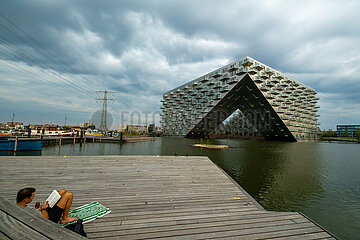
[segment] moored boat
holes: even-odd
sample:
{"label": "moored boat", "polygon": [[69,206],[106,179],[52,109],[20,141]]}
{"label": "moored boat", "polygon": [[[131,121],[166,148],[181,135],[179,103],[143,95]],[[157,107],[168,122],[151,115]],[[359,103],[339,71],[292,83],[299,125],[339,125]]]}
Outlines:
{"label": "moored boat", "polygon": [[10,139],[0,139],[0,151],[42,151],[43,144],[43,140],[41,139],[27,138],[22,138],[14,139],[16,138],[12,138]]}

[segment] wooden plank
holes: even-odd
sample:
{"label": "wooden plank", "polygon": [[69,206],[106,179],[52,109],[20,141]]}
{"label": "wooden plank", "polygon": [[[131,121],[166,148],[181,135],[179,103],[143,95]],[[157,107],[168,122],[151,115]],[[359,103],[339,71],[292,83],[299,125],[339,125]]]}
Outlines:
{"label": "wooden plank", "polygon": [[[295,228],[291,229],[291,228],[274,231],[251,234],[244,235],[244,234],[239,235],[235,232],[232,236],[224,237],[220,238],[226,240],[248,239],[255,239],[253,240],[260,239],[287,239],[287,238],[291,239],[295,237],[299,237],[299,239],[307,239],[307,236],[310,236],[310,239],[320,239],[318,238],[312,238],[315,234],[315,236],[322,233],[320,231],[319,233],[319,228],[315,227],[307,227],[303,228]],[[211,237],[207,239],[217,239],[217,237]],[[325,239],[331,239],[326,237],[325,237]]]}
{"label": "wooden plank", "polygon": [[9,239],[30,239],[39,240],[50,239],[43,235],[23,224],[12,217],[8,215],[2,211],[0,211],[0,232],[1,232]]}
{"label": "wooden plank", "polygon": [[[226,227],[238,225],[248,225],[255,226],[256,224],[263,223],[280,224],[285,222],[287,223],[291,223],[291,220],[295,217],[283,215],[285,216],[272,216],[259,218],[235,219],[229,219],[218,217],[216,221],[200,222],[188,224],[179,224],[175,221],[171,222],[175,224],[168,224],[169,221],[159,222],[156,226],[156,222],[151,222],[144,224],[124,225],[118,226],[116,231],[121,231],[121,233],[117,234],[118,236],[122,235],[133,234],[146,233],[150,233],[174,231],[180,231],[188,229],[205,228],[211,228],[222,227],[220,226]],[[91,229],[87,228],[89,233],[94,232],[95,234],[99,232],[97,229]],[[109,231],[113,229],[110,227],[108,228],[102,228],[101,231]],[[302,218],[299,215],[298,218]]]}
{"label": "wooden plank", "polygon": [[34,230],[40,233],[44,236],[50,239],[87,239],[62,227],[57,224],[50,221],[28,210],[6,200],[0,197],[0,208],[4,214],[9,216],[25,226]]}
{"label": "wooden plank", "polygon": [[5,240],[12,240],[10,238],[0,231],[0,239]]}
{"label": "wooden plank", "polygon": [[[296,213],[285,213],[267,212],[243,189],[224,172],[206,157],[161,156],[69,156],[65,158],[60,156],[25,157],[0,157],[1,162],[0,169],[3,174],[0,177],[0,195],[7,199],[13,200],[18,190],[24,187],[26,183],[30,182],[37,188],[35,201],[46,199],[51,190],[65,188],[74,193],[73,208],[94,201],[98,201],[111,209],[112,213],[85,225],[89,238],[112,239],[124,238],[135,239],[158,238],[202,239],[211,238],[271,238],[305,236],[310,238],[326,232],[304,217]],[[42,166],[40,170],[37,166]]]}
{"label": "wooden plank", "polygon": [[281,240],[307,240],[324,239],[334,239],[329,234],[325,232],[307,233],[301,233],[297,232],[298,235],[296,235],[285,237],[281,237]]}

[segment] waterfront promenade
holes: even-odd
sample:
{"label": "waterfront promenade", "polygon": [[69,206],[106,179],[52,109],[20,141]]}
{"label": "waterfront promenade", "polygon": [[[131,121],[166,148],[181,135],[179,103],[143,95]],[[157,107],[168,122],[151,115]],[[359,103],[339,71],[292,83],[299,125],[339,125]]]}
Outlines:
{"label": "waterfront promenade", "polygon": [[18,190],[29,185],[37,189],[35,201],[44,201],[53,189],[65,188],[75,194],[73,208],[96,200],[112,210],[110,214],[84,225],[89,239],[153,239],[157,238],[170,239],[209,239],[214,238],[237,239],[269,239],[273,238],[292,239],[333,239],[327,232],[299,213],[277,212],[266,211],[259,205],[238,185],[210,160],[206,157],[158,156],[51,156],[31,157],[1,157],[0,193],[3,198],[15,202],[15,197]]}

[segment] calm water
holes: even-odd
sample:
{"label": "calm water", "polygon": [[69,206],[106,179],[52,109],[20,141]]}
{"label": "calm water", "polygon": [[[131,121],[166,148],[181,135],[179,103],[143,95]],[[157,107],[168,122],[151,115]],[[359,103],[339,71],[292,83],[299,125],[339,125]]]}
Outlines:
{"label": "calm water", "polygon": [[217,150],[199,149],[190,146],[200,141],[181,138],[163,137],[154,141],[123,144],[95,143],[77,144],[74,148],[72,144],[62,146],[60,150],[58,146],[48,146],[43,150],[42,155],[132,155],[172,155],[176,153],[182,155],[205,155],[221,167],[232,177],[267,210],[286,211],[301,211],[341,239],[360,239],[360,144],[334,143],[293,143],[258,141],[232,140],[214,140],[213,143],[230,145],[231,149]]}

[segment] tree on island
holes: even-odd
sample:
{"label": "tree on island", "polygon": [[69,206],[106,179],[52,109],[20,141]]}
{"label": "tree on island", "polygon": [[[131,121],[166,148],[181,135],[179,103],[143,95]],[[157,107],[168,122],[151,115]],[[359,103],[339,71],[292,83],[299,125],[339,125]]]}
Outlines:
{"label": "tree on island", "polygon": [[349,137],[349,133],[348,129],[345,129],[344,136],[345,137]]}
{"label": "tree on island", "polygon": [[360,129],[357,129],[356,132],[356,136],[359,141],[360,139]]}

